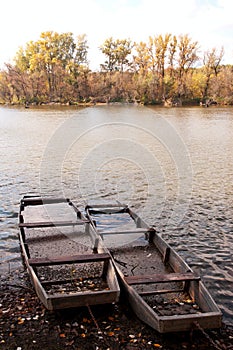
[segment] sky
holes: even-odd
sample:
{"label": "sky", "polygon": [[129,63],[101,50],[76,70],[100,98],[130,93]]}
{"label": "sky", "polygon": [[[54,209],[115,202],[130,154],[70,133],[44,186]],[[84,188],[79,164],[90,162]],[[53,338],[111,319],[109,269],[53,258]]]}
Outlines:
{"label": "sky", "polygon": [[51,30],[59,33],[72,32],[74,37],[86,33],[89,47],[88,57],[91,69],[98,69],[100,64],[105,60],[99,49],[100,45],[108,38],[121,39],[129,38],[134,42],[147,41],[149,37],[161,34],[170,33],[175,35],[188,34],[193,41],[199,41],[201,52],[215,47],[220,50],[223,45],[225,51],[223,63],[233,63],[233,0],[227,0],[33,0],[1,0],[0,5],[0,68],[4,68],[4,62],[13,64],[13,59],[19,47],[32,40],[37,42],[42,32]]}

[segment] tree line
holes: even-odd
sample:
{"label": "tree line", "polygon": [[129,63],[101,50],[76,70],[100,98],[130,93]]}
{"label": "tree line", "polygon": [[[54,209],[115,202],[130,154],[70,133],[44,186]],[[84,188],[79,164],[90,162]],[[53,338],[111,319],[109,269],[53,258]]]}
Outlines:
{"label": "tree line", "polygon": [[210,103],[233,104],[233,65],[222,65],[224,50],[213,48],[201,54],[199,53],[200,47],[197,41],[193,41],[187,34],[178,36],[170,34],[150,36],[147,42],[134,43],[129,39],[115,39],[111,37],[105,40],[99,48],[105,58],[98,71],[93,71],[89,68],[88,55],[88,44],[86,35],[79,35],[76,39],[71,32],[61,34],[51,31],[41,33],[39,40],[26,43],[25,47],[20,47],[14,58],[14,64],[6,63],[4,68],[0,72],[0,103],[32,103],[36,104],[47,103],[63,103],[67,104],[109,102],[138,102],[144,104],[163,104],[174,105],[188,103]]}

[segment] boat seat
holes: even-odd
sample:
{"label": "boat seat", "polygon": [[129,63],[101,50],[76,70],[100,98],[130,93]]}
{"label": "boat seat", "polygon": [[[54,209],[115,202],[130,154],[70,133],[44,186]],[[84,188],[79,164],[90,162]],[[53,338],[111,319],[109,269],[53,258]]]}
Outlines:
{"label": "boat seat", "polygon": [[71,201],[67,198],[50,198],[32,197],[24,197],[21,202],[23,206],[36,205],[50,204],[57,203],[65,203]]}
{"label": "boat seat", "polygon": [[147,275],[129,276],[125,277],[125,281],[130,285],[146,284],[159,283],[177,282],[190,281],[196,281],[200,280],[200,277],[195,275],[191,272],[186,272],[188,273],[179,273],[159,274]]}
{"label": "boat seat", "polygon": [[81,220],[77,221],[68,221],[48,222],[43,222],[23,223],[19,223],[19,228],[41,228],[48,227],[65,226],[73,226],[82,225],[91,222],[88,220]]}
{"label": "boat seat", "polygon": [[66,264],[83,263],[96,262],[105,261],[109,261],[111,258],[109,254],[107,253],[102,253],[98,254],[87,254],[68,256],[62,256],[55,258],[34,258],[28,259],[28,262],[31,266],[36,267],[42,266],[61,265]]}
{"label": "boat seat", "polygon": [[148,232],[148,229],[144,228],[146,229],[140,228],[134,228],[136,229],[121,231],[110,231],[100,232],[96,232],[101,236],[118,235],[138,234],[144,234]]}

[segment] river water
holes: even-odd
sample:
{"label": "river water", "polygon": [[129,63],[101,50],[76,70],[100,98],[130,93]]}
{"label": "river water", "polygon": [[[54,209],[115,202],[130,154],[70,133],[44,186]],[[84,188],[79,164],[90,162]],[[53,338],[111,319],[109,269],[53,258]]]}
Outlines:
{"label": "river water", "polygon": [[195,271],[201,275],[204,282],[223,312],[225,322],[233,325],[233,263],[232,259],[233,235],[233,108],[177,108],[171,109],[123,105],[84,107],[52,107],[28,108],[0,107],[0,143],[1,147],[0,196],[0,263],[0,275],[22,268],[18,238],[17,217],[20,198],[26,194],[55,195],[68,197],[82,207],[89,201],[118,201],[126,203],[133,207],[150,225],[154,225],[159,233],[178,251]]}

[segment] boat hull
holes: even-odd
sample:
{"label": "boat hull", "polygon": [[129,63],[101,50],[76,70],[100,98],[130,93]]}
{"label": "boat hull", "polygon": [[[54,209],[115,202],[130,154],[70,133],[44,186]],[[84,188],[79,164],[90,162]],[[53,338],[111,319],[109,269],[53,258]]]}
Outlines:
{"label": "boat hull", "polygon": [[[114,266],[108,253],[98,244],[98,237],[94,231],[87,230],[89,224],[69,199],[64,199],[33,197],[24,197],[21,201],[20,205],[19,222],[19,237],[23,259],[30,277],[31,282],[39,299],[48,310],[53,310],[71,308],[92,305],[112,303],[119,301],[120,290]],[[38,270],[45,266],[46,269],[55,268],[59,269],[63,268],[67,271],[73,273],[74,267],[78,269],[81,263],[87,267],[91,264],[93,269],[97,264],[101,272],[99,279],[104,280],[104,288],[99,287],[98,290],[92,290],[86,289],[85,291],[79,290],[73,277],[67,280],[46,280],[40,274]],[[79,241],[77,237],[73,234],[72,239],[65,235],[60,233],[60,227],[67,229],[71,227],[72,231],[75,226],[80,227],[84,227],[83,231],[89,236],[93,248],[90,254],[77,254],[73,248],[73,254],[65,257],[61,255],[63,251],[69,252],[69,246],[65,250],[65,246],[70,244],[78,249]],[[44,220],[44,212],[42,216],[35,214],[39,208],[39,213],[45,204],[51,206],[59,203],[66,206],[75,213],[74,219],[66,221],[52,221]],[[64,287],[62,292],[57,291],[59,284],[63,287],[72,284],[72,290],[66,292]],[[29,210],[32,206],[34,217],[30,217],[30,209],[26,216],[24,213],[25,209]],[[50,287],[56,285],[54,292],[48,292],[48,285]],[[86,277],[85,275],[76,279],[81,282]],[[29,223],[28,218],[31,218]],[[58,253],[55,252],[58,248]]]}
{"label": "boat hull", "polygon": [[[121,289],[124,296],[128,301],[132,309],[139,319],[160,333],[187,331],[195,329],[200,329],[221,328],[222,316],[221,312],[203,283],[200,277],[195,275],[192,270],[188,265],[166,241],[151,228],[134,212],[129,208],[125,207],[125,210],[135,224],[135,233],[145,230],[145,239],[140,238],[136,241],[129,243],[124,246],[111,249],[111,254],[113,254],[113,261],[118,277]],[[92,229],[99,233],[106,240],[111,233],[107,227],[105,228],[100,224],[101,230],[98,231],[98,222],[101,222],[101,215],[110,215],[112,206],[107,206],[106,213],[103,205],[97,206],[93,205],[88,207],[87,212],[87,217],[93,222]],[[168,296],[167,301],[158,306],[157,304],[151,305],[150,298],[162,299]],[[188,295],[190,306],[183,300],[178,302],[176,299]],[[169,310],[163,313],[163,306],[168,308],[171,300],[171,309],[176,305],[174,312]],[[117,236],[117,230],[122,235],[122,231],[119,226],[118,229],[113,229],[112,234]],[[121,216],[122,208],[119,208],[119,214],[117,214],[117,208],[111,212]],[[174,284],[181,285],[181,290],[175,290]],[[128,234],[133,234],[133,229],[128,230]],[[117,223],[121,220],[118,217]],[[184,310],[188,306],[188,311]],[[162,287],[166,284],[166,288]]]}

